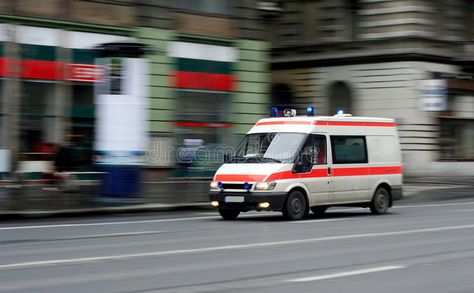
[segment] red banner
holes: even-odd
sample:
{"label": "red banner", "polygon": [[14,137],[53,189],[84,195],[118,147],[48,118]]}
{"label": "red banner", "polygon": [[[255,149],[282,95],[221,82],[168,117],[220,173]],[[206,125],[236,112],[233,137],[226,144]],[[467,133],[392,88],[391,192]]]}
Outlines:
{"label": "red banner", "polygon": [[101,80],[105,70],[100,66],[88,64],[78,64],[39,60],[17,60],[10,58],[6,58],[0,57],[0,76],[5,77],[16,77],[26,79],[57,80],[61,80],[85,82],[96,82]]}
{"label": "red banner", "polygon": [[178,88],[199,89],[213,90],[224,91],[230,91],[234,89],[235,79],[234,75],[226,74],[205,73],[199,72],[195,72],[179,71],[173,74],[173,85]]}

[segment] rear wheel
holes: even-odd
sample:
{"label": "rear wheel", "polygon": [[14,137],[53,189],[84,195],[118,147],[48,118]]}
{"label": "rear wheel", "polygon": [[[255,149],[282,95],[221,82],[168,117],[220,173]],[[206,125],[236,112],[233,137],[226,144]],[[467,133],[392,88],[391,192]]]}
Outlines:
{"label": "rear wheel", "polygon": [[226,220],[233,220],[237,218],[240,213],[240,211],[239,210],[225,209],[219,209],[219,213],[225,221]]}
{"label": "rear wheel", "polygon": [[283,214],[287,219],[292,220],[300,220],[306,215],[307,205],[304,194],[301,192],[296,190],[290,193],[287,198],[285,205],[283,209]]}
{"label": "rear wheel", "polygon": [[373,214],[382,214],[386,213],[390,204],[390,195],[388,191],[383,187],[379,187],[375,192],[371,203],[370,204],[370,209]]}
{"label": "rear wheel", "polygon": [[311,207],[311,211],[317,216],[322,216],[326,211],[328,207],[324,206],[314,206],[316,207]]}

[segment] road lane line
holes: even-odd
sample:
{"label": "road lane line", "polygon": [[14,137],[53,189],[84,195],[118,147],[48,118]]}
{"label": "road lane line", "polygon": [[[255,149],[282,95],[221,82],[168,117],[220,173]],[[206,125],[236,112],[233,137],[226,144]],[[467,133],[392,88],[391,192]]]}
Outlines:
{"label": "road lane line", "polygon": [[[221,219],[221,216],[217,215],[217,211],[214,216],[203,216],[195,217],[175,218],[164,219],[148,220],[126,221],[108,222],[86,223],[57,224],[43,225],[20,226],[0,227],[0,231],[5,230],[12,230],[33,229],[56,228],[75,227],[98,226],[120,225],[129,224],[154,223],[173,222],[190,221],[194,220],[215,219]],[[267,217],[273,215],[269,213],[267,214],[255,214],[243,215],[239,218],[258,217]]]}
{"label": "road lane line", "polygon": [[[215,216],[202,216],[196,217],[174,218],[165,219],[147,220],[128,221],[108,222],[86,223],[57,224],[42,225],[20,226],[0,227],[0,231],[9,230],[34,229],[55,228],[76,227],[99,226],[117,225],[132,224],[153,223],[174,222],[188,221],[210,219],[217,219],[222,218],[217,215]],[[470,202],[451,203],[437,204],[429,204],[407,205],[401,205],[395,206],[392,208],[415,208],[432,207],[453,206],[466,205],[470,204],[474,204],[474,201]],[[254,217],[271,216],[272,214],[268,213],[266,214],[255,214],[243,215],[240,217]],[[341,209],[329,210],[332,212],[344,212],[360,210],[359,208],[354,209]]]}
{"label": "road lane line", "polygon": [[322,219],[306,220],[298,221],[294,221],[288,223],[295,224],[301,224],[310,223],[327,222],[344,221],[351,220],[360,219],[360,217],[353,217],[349,218],[340,218]]}
{"label": "road lane line", "polygon": [[357,270],[330,274],[315,276],[299,278],[294,279],[286,280],[286,282],[309,282],[318,281],[337,278],[352,276],[366,274],[381,272],[400,269],[406,268],[406,266],[382,266],[384,267],[379,267],[364,269]]}
{"label": "road lane line", "polygon": [[[148,235],[152,235],[161,233],[165,233],[162,231],[140,231],[138,232],[134,232],[116,233],[96,234],[89,234],[77,236],[64,237],[58,238],[53,238],[52,241],[57,240],[75,240],[91,238],[101,238],[114,237],[135,236]],[[45,240],[50,241],[50,238]]]}
{"label": "road lane line", "polygon": [[61,259],[15,263],[0,264],[0,269],[13,269],[33,267],[39,267],[52,265],[75,264],[114,260],[121,260],[148,257],[154,257],[174,255],[191,254],[214,252],[220,251],[237,250],[290,245],[311,243],[327,241],[368,238],[425,233],[467,229],[474,229],[474,224],[469,225],[449,226],[408,230],[403,230],[388,232],[357,234],[333,236],[315,238],[292,240],[268,242],[252,243],[236,245],[219,246],[190,249],[186,249],[162,251],[158,251],[142,253],[103,256],[79,258]]}
{"label": "road lane line", "polygon": [[73,227],[96,226],[120,225],[127,224],[155,223],[168,222],[190,221],[195,220],[212,219],[221,218],[218,216],[204,216],[200,217],[196,217],[176,218],[165,219],[147,220],[127,221],[109,222],[87,223],[60,224],[44,225],[20,226],[4,227],[0,227],[0,231],[3,230],[9,230],[32,229],[55,228]]}

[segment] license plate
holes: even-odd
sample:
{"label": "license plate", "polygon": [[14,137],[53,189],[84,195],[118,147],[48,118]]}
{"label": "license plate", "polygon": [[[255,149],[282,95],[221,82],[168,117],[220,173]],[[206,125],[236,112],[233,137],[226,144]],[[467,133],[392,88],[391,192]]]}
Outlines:
{"label": "license plate", "polygon": [[226,196],[225,198],[225,202],[228,203],[240,203],[244,202],[244,197],[242,196]]}

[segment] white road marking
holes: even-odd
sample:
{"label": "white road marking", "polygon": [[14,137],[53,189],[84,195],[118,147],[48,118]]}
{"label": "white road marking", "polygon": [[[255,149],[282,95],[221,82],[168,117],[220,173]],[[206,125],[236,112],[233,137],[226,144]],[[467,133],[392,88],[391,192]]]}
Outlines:
{"label": "white road marking", "polygon": [[[218,219],[221,217],[216,214],[216,216],[200,216],[196,217],[174,218],[165,219],[145,220],[128,221],[108,222],[86,223],[57,224],[42,225],[20,226],[4,227],[0,227],[0,231],[5,230],[37,229],[50,228],[78,227],[95,226],[121,225],[128,224],[156,223],[188,221],[210,219]],[[467,205],[474,204],[474,200],[470,202],[447,203],[437,204],[427,204],[405,205],[401,205],[392,207],[398,209],[401,208],[416,208],[433,207],[452,206]],[[266,213],[262,214],[252,213],[253,214],[243,215],[240,217],[253,217],[270,216],[272,213]],[[361,210],[358,208],[351,208],[347,209],[341,209],[329,210],[335,212],[341,212],[356,211]],[[321,220],[315,220],[316,222]],[[303,223],[306,221],[300,221]]]}
{"label": "white road marking", "polygon": [[204,216],[200,217],[196,217],[176,218],[165,219],[147,220],[127,221],[109,222],[87,223],[67,224],[36,225],[28,226],[0,227],[0,231],[3,230],[38,229],[49,228],[56,228],[73,227],[96,226],[120,225],[127,224],[155,223],[168,222],[190,221],[195,220],[208,219],[221,218],[218,216]]}
{"label": "white road marking", "polygon": [[344,221],[350,220],[361,219],[358,217],[353,217],[349,218],[340,218],[322,219],[306,220],[298,221],[294,221],[288,223],[295,224],[301,224],[310,223],[327,222]]}
{"label": "white road marking", "polygon": [[72,240],[86,238],[98,238],[113,237],[134,236],[145,235],[149,235],[163,233],[163,231],[141,231],[139,232],[118,233],[100,234],[89,234],[77,236],[66,237],[62,237],[54,240],[67,240],[71,239]]}
{"label": "white road marking", "polygon": [[396,265],[398,266],[387,266],[379,267],[364,269],[350,271],[323,275],[307,277],[286,280],[286,282],[307,282],[318,281],[337,278],[352,276],[380,272],[394,270],[406,268],[405,266],[400,266]]}
{"label": "white road marking", "polygon": [[51,265],[76,264],[101,261],[130,259],[137,258],[166,256],[173,255],[192,254],[222,251],[247,249],[288,245],[312,243],[316,242],[340,240],[353,239],[369,238],[424,233],[446,231],[466,229],[474,229],[474,224],[469,225],[449,226],[408,230],[404,230],[388,232],[344,235],[315,238],[292,240],[268,242],[254,243],[235,245],[208,247],[200,248],[162,251],[158,251],[142,253],[103,256],[80,258],[62,259],[28,262],[0,264],[0,269],[14,269],[28,267],[39,267]]}

